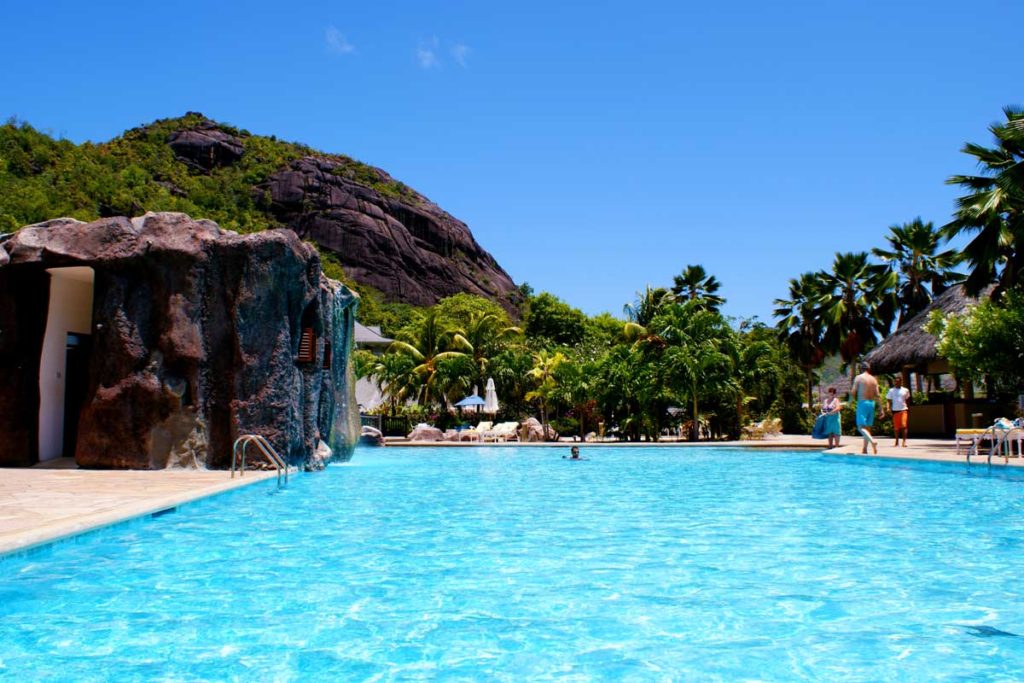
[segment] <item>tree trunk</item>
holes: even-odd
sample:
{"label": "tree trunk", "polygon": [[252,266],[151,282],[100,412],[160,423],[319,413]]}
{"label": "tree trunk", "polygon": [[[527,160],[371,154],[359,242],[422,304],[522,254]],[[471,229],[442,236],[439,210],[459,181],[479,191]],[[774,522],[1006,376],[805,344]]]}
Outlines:
{"label": "tree trunk", "polygon": [[691,435],[691,441],[699,441],[699,424],[698,401],[696,387],[693,388],[693,425]]}
{"label": "tree trunk", "polygon": [[547,418],[546,403],[542,397],[541,402],[541,412],[542,434],[542,441],[548,441],[547,422]]}
{"label": "tree trunk", "polygon": [[806,374],[807,388],[808,408],[813,408],[813,369],[808,366],[805,370]]}

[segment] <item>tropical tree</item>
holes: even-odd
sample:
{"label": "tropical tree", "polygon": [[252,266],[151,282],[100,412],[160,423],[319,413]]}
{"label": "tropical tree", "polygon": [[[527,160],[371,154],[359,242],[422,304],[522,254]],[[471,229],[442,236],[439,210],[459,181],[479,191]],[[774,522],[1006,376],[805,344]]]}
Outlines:
{"label": "tropical tree", "polygon": [[405,338],[394,341],[388,350],[388,354],[403,354],[413,360],[415,364],[411,372],[415,379],[415,396],[423,406],[429,407],[440,404],[447,398],[450,390],[465,382],[456,382],[449,369],[440,367],[447,361],[459,360],[468,356],[462,351],[454,349],[452,332],[443,328],[438,320],[436,311],[431,309],[416,328],[410,332],[402,331]]}
{"label": "tropical tree", "polygon": [[781,418],[783,431],[791,434],[807,431],[809,412],[802,406],[806,380],[805,372],[793,358],[788,347],[779,337],[776,329],[760,323],[742,326],[739,335],[741,349],[736,373],[743,390],[742,412],[737,415],[737,429],[741,428],[745,412],[756,413],[758,420],[769,416]]}
{"label": "tropical tree", "polygon": [[671,290],[674,295],[690,300],[702,299],[708,309],[717,311],[720,306],[725,303],[725,299],[715,293],[720,289],[721,284],[713,275],[709,276],[701,265],[688,265],[681,274],[674,277],[674,284]]}
{"label": "tropical tree", "polygon": [[780,338],[788,348],[791,356],[805,373],[808,406],[813,404],[813,392],[814,372],[825,359],[824,325],[820,310],[825,296],[822,279],[819,273],[803,273],[799,278],[789,280],[789,299],[775,299],[776,308],[773,315],[778,319],[776,326]]}
{"label": "tropical tree", "polygon": [[[635,301],[624,306],[623,310],[629,323],[642,327],[647,326],[655,316],[662,305],[676,301],[676,296],[664,288],[653,288],[648,284],[642,292],[637,292]],[[630,328],[628,323],[626,329]]]}
{"label": "tropical tree", "polygon": [[886,239],[890,248],[874,248],[872,253],[886,262],[899,277],[898,293],[899,307],[898,327],[928,306],[933,297],[945,291],[949,285],[960,280],[962,276],[952,270],[960,258],[955,250],[939,251],[940,245],[944,238],[931,222],[924,223],[919,217],[908,223],[890,226]]}
{"label": "tropical tree", "polygon": [[936,310],[931,313],[926,330],[937,338],[936,350],[948,360],[959,382],[971,382],[987,378],[996,390],[1014,394],[1024,391],[1024,364],[1020,363],[1024,355],[1024,292],[1010,291],[998,302],[986,298],[963,313],[946,315]]}
{"label": "tropical tree", "polygon": [[588,361],[574,353],[566,357],[566,362],[561,363],[555,371],[556,379],[556,389],[553,395],[558,403],[569,408],[576,422],[579,436],[584,437],[590,427],[596,426],[597,416],[596,385],[598,381],[597,372],[597,362]]}
{"label": "tropical tree", "polygon": [[1006,122],[990,126],[994,144],[991,148],[972,143],[965,144],[961,151],[975,158],[979,168],[979,175],[953,175],[946,183],[963,187],[968,193],[958,199],[954,220],[942,228],[944,236],[951,237],[964,234],[972,237],[962,252],[971,269],[964,284],[969,295],[976,295],[997,279],[999,283],[995,296],[1005,289],[1020,286],[1024,275],[1024,166],[1024,109],[1008,107],[1003,110]]}
{"label": "tropical tree", "polygon": [[384,396],[389,402],[391,415],[397,414],[399,405],[415,394],[418,384],[413,371],[418,365],[411,356],[403,353],[386,353],[376,358],[368,370],[368,376],[373,377],[379,385]]}
{"label": "tropical tree", "polygon": [[690,300],[686,304],[666,306],[652,321],[650,326],[665,345],[662,360],[666,380],[673,386],[679,387],[680,393],[688,398],[692,408],[692,423],[691,440],[699,439],[700,403],[704,396],[714,395],[719,397],[734,396],[740,389],[735,375],[738,353],[736,334],[722,315],[703,306],[700,300]]}
{"label": "tropical tree", "polygon": [[748,333],[742,337],[736,356],[735,376],[741,390],[737,395],[737,417],[742,425],[746,405],[755,404],[763,412],[775,402],[784,374],[784,368],[778,353],[778,341],[767,336]]}
{"label": "tropical tree", "polygon": [[639,441],[642,435],[652,440],[657,439],[666,417],[667,409],[675,401],[677,394],[665,379],[664,370],[655,352],[642,346],[618,344],[595,364],[595,374],[594,393],[599,411],[612,428],[617,430],[629,440]]}
{"label": "tropical tree", "polygon": [[501,352],[523,334],[520,328],[507,324],[507,320],[492,312],[472,314],[465,328],[452,330],[452,347],[465,353],[472,357],[475,367],[473,380],[480,385],[487,380],[489,360]]}
{"label": "tropical tree", "polygon": [[496,319],[496,326],[506,327],[511,325],[508,313],[497,303],[489,299],[476,295],[461,292],[441,299],[433,307],[442,326],[448,329],[464,329],[470,326],[474,319],[480,320],[488,315]]}
{"label": "tropical tree", "polygon": [[527,374],[534,384],[534,389],[525,395],[527,400],[538,400],[541,411],[541,421],[544,434],[547,440],[547,423],[549,402],[553,398],[558,387],[557,380],[557,371],[560,365],[566,361],[566,357],[560,352],[553,353],[543,350],[533,355],[533,366]]}
{"label": "tropical tree", "polygon": [[544,292],[528,300],[526,320],[526,333],[529,338],[543,344],[552,344],[572,346],[583,341],[586,331],[586,316],[579,310],[572,307],[548,292]]}
{"label": "tropical tree", "polygon": [[496,389],[502,405],[502,412],[525,412],[527,408],[526,395],[532,388],[533,383],[528,376],[529,371],[533,368],[533,354],[525,346],[513,345],[489,359],[488,368],[488,373],[495,381]]}
{"label": "tropical tree", "polygon": [[823,339],[825,350],[839,353],[843,361],[850,367],[851,379],[855,374],[855,361],[889,331],[896,311],[895,290],[898,279],[897,274],[884,266],[871,263],[866,252],[836,254],[831,272],[820,273],[823,289],[823,294],[820,314],[825,326]]}

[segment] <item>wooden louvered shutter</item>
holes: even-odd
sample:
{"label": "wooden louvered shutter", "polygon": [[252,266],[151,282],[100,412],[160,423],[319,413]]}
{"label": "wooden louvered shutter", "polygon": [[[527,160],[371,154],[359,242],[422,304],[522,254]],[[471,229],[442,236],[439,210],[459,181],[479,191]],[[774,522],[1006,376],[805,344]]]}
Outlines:
{"label": "wooden louvered shutter", "polygon": [[302,363],[311,363],[315,361],[316,349],[316,336],[312,327],[302,328],[298,351],[297,362]]}

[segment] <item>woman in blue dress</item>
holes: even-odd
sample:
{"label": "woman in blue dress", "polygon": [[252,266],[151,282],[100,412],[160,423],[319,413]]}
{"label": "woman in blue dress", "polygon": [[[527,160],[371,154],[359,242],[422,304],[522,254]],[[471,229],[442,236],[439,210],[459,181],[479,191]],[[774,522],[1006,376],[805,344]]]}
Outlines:
{"label": "woman in blue dress", "polygon": [[828,438],[828,448],[834,448],[840,446],[841,428],[840,416],[841,404],[838,398],[834,387],[828,387],[828,398],[822,403],[821,413],[816,420],[812,434],[813,438]]}

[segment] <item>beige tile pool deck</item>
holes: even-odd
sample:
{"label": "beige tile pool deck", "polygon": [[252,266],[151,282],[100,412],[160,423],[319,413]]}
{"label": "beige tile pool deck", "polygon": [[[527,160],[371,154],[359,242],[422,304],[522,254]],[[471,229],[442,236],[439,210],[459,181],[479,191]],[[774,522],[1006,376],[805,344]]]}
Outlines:
{"label": "beige tile pool deck", "polygon": [[[232,479],[227,471],[167,470],[161,471],[76,470],[72,461],[60,461],[45,468],[0,468],[0,555],[33,547],[176,506],[274,477],[276,473],[249,471],[245,476]],[[893,448],[891,439],[880,438],[878,457],[922,461],[966,463],[966,455],[956,453],[954,442],[946,440],[910,439],[907,448]],[[805,436],[780,436],[759,441],[692,443],[625,444],[621,443],[579,444],[584,448],[626,447],[641,448],[672,446],[754,447],[761,449],[791,449],[796,448],[824,450],[825,442]],[[844,436],[841,448],[828,452],[839,455],[860,458],[861,439]],[[1008,463],[1000,456],[992,459],[992,466],[1024,467],[1024,458],[1010,458]],[[551,444],[530,444],[544,448],[568,448],[571,444],[562,442]],[[987,464],[987,450],[971,459],[972,463]],[[445,444],[399,444],[422,447]],[[460,446],[480,446],[466,443]],[[457,448],[460,444],[446,444]]]}
{"label": "beige tile pool deck", "polygon": [[66,461],[47,468],[0,468],[0,555],[33,547],[169,508],[276,476],[274,472],[250,471],[242,477],[231,478],[228,471],[169,470],[157,471],[94,470],[75,469]]}

